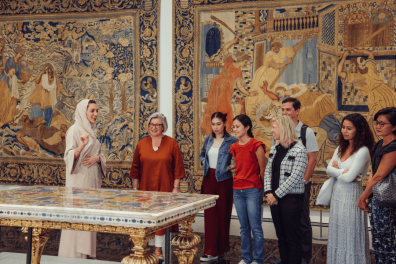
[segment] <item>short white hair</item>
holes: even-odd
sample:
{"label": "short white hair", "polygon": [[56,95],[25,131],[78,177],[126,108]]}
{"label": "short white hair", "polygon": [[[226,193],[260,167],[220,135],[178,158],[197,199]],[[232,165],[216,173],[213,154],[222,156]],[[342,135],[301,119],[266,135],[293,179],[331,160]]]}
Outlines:
{"label": "short white hair", "polygon": [[163,132],[165,133],[167,131],[168,127],[167,119],[166,118],[162,113],[156,112],[149,116],[147,123],[147,131],[149,126],[149,125],[152,119],[161,119],[161,120],[163,127]]}

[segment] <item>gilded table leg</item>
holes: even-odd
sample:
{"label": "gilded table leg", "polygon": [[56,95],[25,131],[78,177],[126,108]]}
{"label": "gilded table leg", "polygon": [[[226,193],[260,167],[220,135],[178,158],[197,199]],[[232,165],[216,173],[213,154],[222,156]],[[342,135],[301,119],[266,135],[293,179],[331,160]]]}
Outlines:
{"label": "gilded table leg", "polygon": [[179,247],[174,251],[178,259],[179,264],[192,264],[195,255],[198,249],[197,249],[196,245],[200,243],[201,239],[198,235],[192,233],[191,225],[195,222],[195,218],[197,214],[195,214],[190,216],[185,219],[180,223],[181,227],[181,231],[180,234],[173,238],[171,244]]}
{"label": "gilded table leg", "polygon": [[149,247],[147,246],[148,240],[154,237],[154,235],[145,236],[141,236],[131,235],[129,240],[132,240],[134,244],[132,251],[134,251],[134,254],[132,254],[126,257],[122,260],[121,264],[157,264],[159,263],[159,259],[156,255],[152,253],[148,253]]}
{"label": "gilded table leg", "polygon": [[[46,243],[50,236],[46,233],[51,229],[41,228],[32,228],[32,258],[31,263],[34,264],[40,264],[42,254]],[[28,227],[22,227],[22,232],[27,233],[28,231]],[[27,237],[24,238],[27,240]]]}

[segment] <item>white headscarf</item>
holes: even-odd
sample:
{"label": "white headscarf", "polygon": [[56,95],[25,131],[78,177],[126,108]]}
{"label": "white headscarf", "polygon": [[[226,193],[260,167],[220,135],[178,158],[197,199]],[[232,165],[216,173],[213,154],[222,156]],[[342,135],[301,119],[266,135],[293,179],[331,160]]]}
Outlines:
{"label": "white headscarf", "polygon": [[95,124],[90,123],[86,116],[87,109],[88,107],[89,99],[84,99],[78,103],[76,108],[75,115],[75,124],[81,127],[94,138],[96,139],[97,137],[95,129]]}

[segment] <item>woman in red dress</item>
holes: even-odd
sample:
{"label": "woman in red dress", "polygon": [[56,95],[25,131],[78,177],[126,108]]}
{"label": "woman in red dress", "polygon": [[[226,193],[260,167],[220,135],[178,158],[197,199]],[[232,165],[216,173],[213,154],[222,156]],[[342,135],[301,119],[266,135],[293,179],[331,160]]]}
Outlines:
{"label": "woman in red dress", "polygon": [[[185,178],[186,176],[182,154],[179,145],[174,139],[163,134],[168,129],[168,124],[165,116],[160,113],[154,113],[147,120],[149,136],[139,141],[136,147],[132,164],[130,175],[133,181],[133,189],[136,190],[166,192],[179,193],[179,189],[180,179]],[[155,253],[159,258],[163,258],[161,246],[165,243],[165,229],[155,232]],[[179,232],[177,225],[171,227],[171,232]]]}

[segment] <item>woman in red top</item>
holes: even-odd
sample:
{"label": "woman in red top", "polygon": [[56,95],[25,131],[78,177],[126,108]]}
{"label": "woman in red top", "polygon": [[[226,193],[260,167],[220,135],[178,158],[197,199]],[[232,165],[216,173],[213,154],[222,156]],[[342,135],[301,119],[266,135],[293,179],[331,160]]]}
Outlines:
{"label": "woman in red top", "polygon": [[[251,119],[245,115],[239,115],[234,118],[233,125],[233,132],[239,141],[230,146],[230,153],[234,156],[236,165],[233,187],[234,202],[241,228],[241,243],[242,259],[239,264],[261,264],[264,260],[264,238],[262,226],[262,214],[263,186],[264,174],[266,165],[265,160],[265,145],[260,141],[254,139],[251,129],[252,125]],[[252,244],[251,234],[253,234],[254,248],[252,251]]]}

